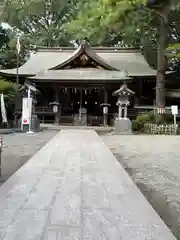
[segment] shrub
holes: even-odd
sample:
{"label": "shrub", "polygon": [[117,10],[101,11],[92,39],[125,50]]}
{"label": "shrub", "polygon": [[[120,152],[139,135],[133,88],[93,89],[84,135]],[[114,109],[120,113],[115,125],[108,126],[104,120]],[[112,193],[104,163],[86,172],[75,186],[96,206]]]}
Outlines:
{"label": "shrub", "polygon": [[137,131],[142,132],[144,128],[144,124],[148,122],[154,122],[154,113],[152,112],[147,112],[149,113],[142,114],[136,117],[136,119],[132,121],[132,127],[133,131]]}
{"label": "shrub", "polygon": [[132,127],[133,131],[137,131],[142,132],[144,129],[144,124],[147,123],[155,123],[159,125],[166,124],[172,124],[173,122],[173,115],[170,113],[165,113],[162,115],[155,114],[153,113],[155,112],[151,111],[140,115],[136,117],[136,119],[132,121]]}
{"label": "shrub", "polygon": [[138,125],[136,120],[132,120],[132,130],[134,131],[138,131]]}
{"label": "shrub", "polygon": [[155,120],[156,118],[156,122],[158,125],[165,124],[172,124],[173,122],[173,115],[170,113],[165,113],[162,115],[156,115]]}

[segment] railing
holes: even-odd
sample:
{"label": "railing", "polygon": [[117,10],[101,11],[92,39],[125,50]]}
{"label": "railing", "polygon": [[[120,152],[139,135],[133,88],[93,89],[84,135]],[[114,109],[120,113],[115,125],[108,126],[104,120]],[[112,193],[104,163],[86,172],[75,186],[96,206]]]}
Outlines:
{"label": "railing", "polygon": [[[35,114],[37,114],[40,119],[41,122],[44,123],[54,123],[55,121],[55,115],[53,111],[52,107],[47,106],[43,107],[36,106],[35,110]],[[150,107],[143,106],[141,107],[129,108],[128,111],[128,116],[131,120],[132,119],[136,118],[136,116],[142,113],[149,111],[150,111],[154,108]],[[87,114],[87,125],[103,125],[103,119],[104,121],[103,115],[95,115]],[[74,125],[74,116],[78,114],[66,114],[62,113],[59,117],[59,123],[63,125]],[[108,121],[108,125],[113,125],[114,123],[115,115],[116,117],[117,113],[109,113],[107,117]],[[18,108],[17,112],[20,117],[22,110]]]}

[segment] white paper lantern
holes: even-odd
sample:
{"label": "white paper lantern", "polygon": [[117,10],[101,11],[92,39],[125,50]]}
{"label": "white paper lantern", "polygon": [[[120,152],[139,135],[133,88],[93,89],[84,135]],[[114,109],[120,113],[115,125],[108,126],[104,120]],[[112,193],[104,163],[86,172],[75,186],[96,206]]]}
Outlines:
{"label": "white paper lantern", "polygon": [[58,107],[59,106],[55,105],[53,107],[53,112],[56,113],[58,112]]}

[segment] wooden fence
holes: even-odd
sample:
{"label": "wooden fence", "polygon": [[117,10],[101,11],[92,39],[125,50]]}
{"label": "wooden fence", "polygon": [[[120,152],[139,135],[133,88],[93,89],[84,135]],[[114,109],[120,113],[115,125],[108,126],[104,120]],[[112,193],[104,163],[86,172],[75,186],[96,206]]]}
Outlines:
{"label": "wooden fence", "polygon": [[176,128],[175,130],[174,124],[160,125],[149,123],[145,123],[144,126],[144,132],[148,134],[152,134],[154,135],[156,134],[171,135],[177,134],[178,127],[178,123],[176,126]]}

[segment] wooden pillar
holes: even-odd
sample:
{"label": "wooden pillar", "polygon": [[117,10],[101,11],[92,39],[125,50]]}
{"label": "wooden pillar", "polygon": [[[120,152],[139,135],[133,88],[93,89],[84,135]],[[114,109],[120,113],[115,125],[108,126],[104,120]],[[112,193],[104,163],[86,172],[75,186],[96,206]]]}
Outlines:
{"label": "wooden pillar", "polygon": [[[58,85],[54,85],[54,101],[59,103],[60,98],[59,97],[60,91],[59,90],[59,86]],[[59,118],[60,106],[58,106],[58,111],[59,112],[55,113],[55,124],[57,124],[58,126],[59,122]]]}
{"label": "wooden pillar", "polygon": [[108,92],[106,88],[104,90],[104,103],[108,103]]}
{"label": "wooden pillar", "polygon": [[143,94],[143,82],[142,81],[144,80],[140,79],[139,82],[139,101],[140,99],[139,104],[142,105],[141,102],[142,98],[141,98]]}
{"label": "wooden pillar", "polygon": [[[104,88],[104,104],[108,104],[108,92],[106,88]],[[109,125],[108,124],[108,113],[104,113],[103,116],[104,114],[104,121],[103,119],[104,125],[105,126]]]}

